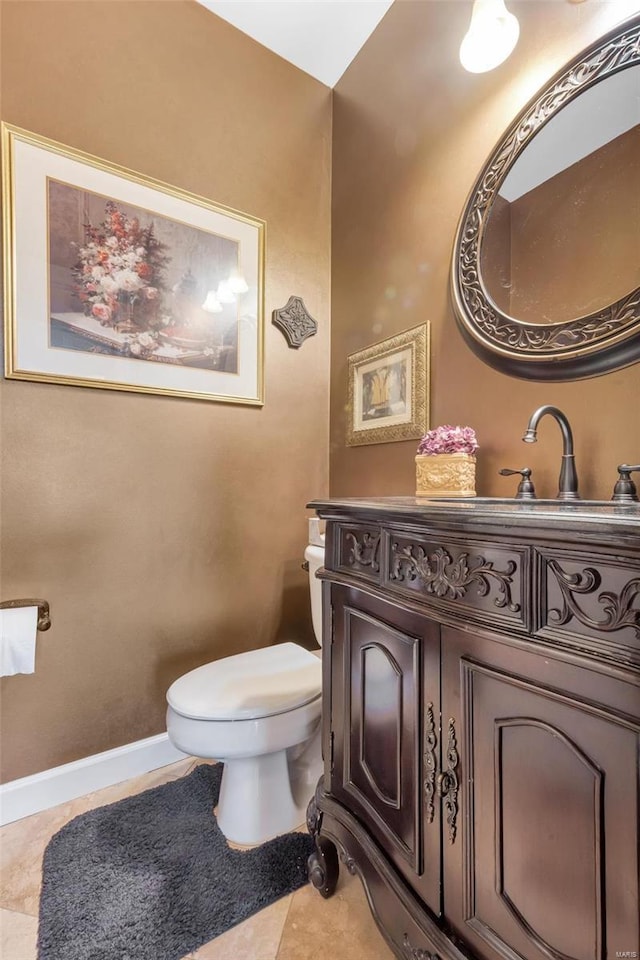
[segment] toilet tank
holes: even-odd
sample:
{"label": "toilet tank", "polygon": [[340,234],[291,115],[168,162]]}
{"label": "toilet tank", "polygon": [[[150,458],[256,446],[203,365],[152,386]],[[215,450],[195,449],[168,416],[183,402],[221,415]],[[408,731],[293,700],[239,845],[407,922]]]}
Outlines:
{"label": "toilet tank", "polygon": [[314,631],[318,644],[322,646],[322,581],[316,577],[316,573],[324,564],[324,557],[325,553],[324,546],[320,546],[315,544],[309,544],[305,551],[305,560],[308,562],[310,587],[312,618]]}

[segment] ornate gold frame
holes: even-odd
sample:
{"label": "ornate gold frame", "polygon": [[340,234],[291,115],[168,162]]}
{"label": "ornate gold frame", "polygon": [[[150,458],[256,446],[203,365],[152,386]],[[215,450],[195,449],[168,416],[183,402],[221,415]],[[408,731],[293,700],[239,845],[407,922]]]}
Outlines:
{"label": "ornate gold frame", "polygon": [[[429,324],[425,323],[370,346],[348,357],[348,416],[346,444],[352,446],[421,438],[428,428],[430,371],[429,360],[429,343],[430,337]],[[394,422],[398,417],[381,417],[379,425],[363,425],[356,422],[359,408],[358,399],[358,390],[361,385],[362,367],[377,361],[392,360],[395,354],[399,356],[408,349],[410,350],[411,381],[410,406],[406,419],[401,422]],[[384,419],[393,421],[385,424]]]}
{"label": "ornate gold frame", "polygon": [[[181,189],[12,125],[3,122],[0,129],[2,146],[2,192],[3,214],[2,218],[4,293],[5,377],[14,379],[182,397],[261,406],[264,402],[264,292],[266,223],[262,220]],[[16,163],[14,148],[16,142],[24,143],[152,190],[246,225],[256,229],[257,260],[254,264],[257,281],[256,316],[256,346],[257,368],[251,381],[252,391],[249,397],[197,389],[180,389],[86,376],[74,376],[20,368],[18,362],[18,341],[21,305],[17,302],[16,209]],[[237,374],[225,374],[237,380]],[[158,211],[159,218],[168,215]],[[184,223],[193,227],[185,218]]]}
{"label": "ornate gold frame", "polygon": [[489,209],[512,165],[541,127],[584,90],[614,73],[640,63],[640,16],[636,15],[610,32],[572,60],[547,83],[510,125],[482,169],[464,208],[455,239],[451,275],[453,304],[461,331],[470,348],[486,363],[507,374],[531,380],[564,381],[593,377],[640,361],[640,288],[595,313],[563,322],[536,325],[519,321],[502,312],[487,293],[481,271],[480,250]]}

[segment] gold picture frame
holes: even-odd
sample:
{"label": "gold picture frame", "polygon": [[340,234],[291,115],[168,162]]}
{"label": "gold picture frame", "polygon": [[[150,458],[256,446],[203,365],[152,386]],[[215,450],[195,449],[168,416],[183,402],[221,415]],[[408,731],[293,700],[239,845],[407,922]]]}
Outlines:
{"label": "gold picture frame", "polygon": [[19,128],[2,123],[2,175],[5,300],[5,374],[8,378],[253,405],[264,403],[264,265],[266,224],[261,220]]}
{"label": "gold picture frame", "polygon": [[429,326],[426,322],[348,356],[348,419],[346,444],[351,446],[421,438],[428,429],[429,413]]}

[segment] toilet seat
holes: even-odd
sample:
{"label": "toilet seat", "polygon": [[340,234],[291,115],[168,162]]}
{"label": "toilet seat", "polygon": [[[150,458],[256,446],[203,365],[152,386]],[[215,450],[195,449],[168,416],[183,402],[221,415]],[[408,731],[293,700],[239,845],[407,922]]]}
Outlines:
{"label": "toilet seat", "polygon": [[206,664],[193,670],[176,680],[166,693],[169,705],[178,715],[195,720],[222,721],[259,719],[294,710],[319,698],[321,694],[321,659],[297,644],[289,642],[265,648],[249,651]]}

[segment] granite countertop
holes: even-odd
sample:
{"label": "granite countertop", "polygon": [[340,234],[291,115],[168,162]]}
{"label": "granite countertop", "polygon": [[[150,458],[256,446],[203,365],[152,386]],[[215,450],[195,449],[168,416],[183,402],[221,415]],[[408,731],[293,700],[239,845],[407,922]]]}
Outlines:
{"label": "granite countertop", "polygon": [[313,500],[307,506],[325,518],[357,517],[379,522],[410,521],[449,523],[457,527],[471,523],[475,524],[528,526],[542,523],[546,528],[557,524],[563,528],[590,529],[615,528],[616,533],[640,537],[640,503],[614,503],[610,501],[579,500],[575,501],[539,500],[532,501],[486,497],[434,499],[422,497],[375,497],[371,498],[334,498]]}

